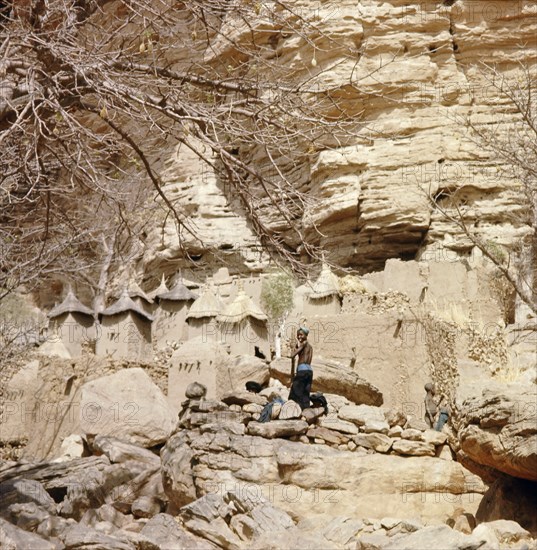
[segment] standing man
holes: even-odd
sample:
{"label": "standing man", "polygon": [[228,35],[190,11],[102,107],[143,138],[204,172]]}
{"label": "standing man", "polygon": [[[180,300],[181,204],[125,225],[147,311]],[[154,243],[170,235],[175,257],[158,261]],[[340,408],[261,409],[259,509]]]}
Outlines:
{"label": "standing man", "polygon": [[289,395],[289,399],[298,403],[302,409],[310,407],[310,396],[313,373],[311,365],[313,353],[313,349],[307,339],[310,330],[301,326],[297,332],[297,342],[295,350],[292,356],[292,360],[298,355],[298,365],[296,374],[293,378],[291,388]]}

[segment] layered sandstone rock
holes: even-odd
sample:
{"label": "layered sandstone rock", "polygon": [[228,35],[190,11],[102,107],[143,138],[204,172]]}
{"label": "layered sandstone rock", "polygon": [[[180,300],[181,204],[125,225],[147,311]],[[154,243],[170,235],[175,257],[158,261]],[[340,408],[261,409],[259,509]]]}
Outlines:
{"label": "layered sandstone rock", "polygon": [[[263,424],[252,419],[258,412],[246,412],[253,405],[246,398],[243,405],[203,399],[203,387],[184,403],[184,409],[192,413],[187,427],[170,436],[159,454],[137,444],[106,435],[91,437],[88,452],[99,455],[59,462],[0,463],[0,545],[43,548],[107,548],[125,550],[185,547],[212,550],[218,547],[233,549],[329,548],[335,550],[354,548],[422,548],[432,546],[456,550],[475,548],[517,548],[534,543],[526,521],[531,500],[524,500],[524,509],[516,509],[504,486],[502,499],[522,521],[504,521],[496,499],[502,490],[495,488],[494,496],[481,499],[487,485],[457,462],[424,455],[444,444],[446,434],[398,426],[405,420],[379,407],[350,404],[347,399],[331,395],[329,401],[339,404],[330,415],[323,414],[310,425],[304,420],[276,420]],[[393,437],[380,432],[365,432],[377,425],[382,430],[390,424],[399,428]],[[452,521],[453,528],[436,524],[464,516],[468,522]],[[474,513],[482,524],[475,529]]]}
{"label": "layered sandstone rock", "polygon": [[[223,433],[197,435],[193,432],[180,432],[169,440],[162,453],[163,470],[175,480],[164,484],[168,497],[179,504],[193,499],[195,494],[205,494],[219,491],[224,487],[240,492],[253,490],[265,496],[269,493],[274,502],[295,517],[305,518],[315,514],[345,514],[351,507],[357,515],[410,517],[419,516],[427,519],[434,510],[435,518],[452,512],[456,502],[474,511],[485,489],[483,483],[459,464],[430,457],[406,457],[376,454],[362,455],[324,446],[247,435],[239,436]],[[305,505],[297,508],[290,497],[291,493],[300,497],[302,503],[316,503],[313,509]],[[450,494],[450,498],[436,498],[441,493]],[[407,505],[401,510],[402,500]],[[434,508],[427,504],[435,501]]]}
{"label": "layered sandstone rock", "polygon": [[537,481],[537,391],[534,387],[516,384],[510,384],[500,389],[496,386],[492,389],[484,390],[481,396],[468,399],[462,405],[460,416],[457,420],[459,441],[463,452],[476,462],[516,477]]}
{"label": "layered sandstone rock", "polygon": [[[496,160],[470,137],[467,123],[501,123],[505,130],[514,119],[512,108],[488,82],[480,63],[496,66],[501,75],[516,78],[512,71],[515,64],[529,59],[537,28],[534,3],[530,0],[518,2],[422,2],[388,3],[377,0],[358,4],[350,0],[318,4],[309,0],[294,3],[292,12],[317,25],[320,34],[310,41],[296,33],[277,34],[275,46],[280,63],[295,71],[297,78],[308,77],[322,89],[329,89],[341,110],[356,119],[355,136],[344,144],[333,142],[306,156],[302,164],[288,169],[298,188],[314,199],[304,209],[301,220],[308,236],[323,245],[335,262],[368,270],[381,268],[387,258],[412,258],[418,255],[445,260],[450,250],[467,251],[470,245],[458,226],[431,207],[425,195],[461,189],[464,201],[472,206],[472,222],[478,220],[482,238],[510,246],[528,232],[514,179],[499,170]],[[182,239],[193,252],[200,254],[210,249],[220,249],[228,261],[241,268],[256,269],[264,265],[267,258],[256,250],[258,244],[243,212],[209,168],[205,168],[185,147],[169,153],[169,161],[163,175],[170,198],[185,206],[185,211],[202,237],[198,242],[183,234]],[[150,237],[143,264],[150,271],[181,258],[179,239],[171,219],[161,231],[160,224]],[[254,33],[261,44],[276,24],[260,6],[258,26],[248,27],[231,14],[222,21],[221,32],[240,41]],[[204,61],[226,65],[233,54],[230,44],[216,36]],[[269,225],[281,229],[276,211],[268,204],[262,205],[263,214]],[[249,152],[259,167],[274,171],[262,151]],[[342,54],[350,45],[361,51],[353,58]],[[334,47],[333,39],[345,47]],[[207,266],[214,258],[207,254]],[[298,245],[289,234],[289,243]],[[177,51],[178,60],[186,53]]]}

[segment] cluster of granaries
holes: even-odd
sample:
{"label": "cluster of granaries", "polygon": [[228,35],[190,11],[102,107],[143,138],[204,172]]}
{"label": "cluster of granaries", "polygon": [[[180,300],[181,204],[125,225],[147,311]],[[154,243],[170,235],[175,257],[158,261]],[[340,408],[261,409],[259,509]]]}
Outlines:
{"label": "cluster of granaries", "polygon": [[[259,287],[259,281],[243,279],[232,281],[228,275],[223,287],[233,297],[225,303],[221,298],[219,289],[214,284],[213,278],[209,278],[198,295],[190,289],[194,284],[186,285],[180,277],[169,291],[163,278],[160,286],[147,294],[133,281],[112,305],[97,313],[81,303],[70,289],[61,305],[55,306],[48,314],[52,330],[49,338],[65,348],[64,352],[73,357],[82,354],[83,344],[95,341],[95,354],[135,360],[151,359],[153,346],[162,348],[173,342],[178,343],[200,338],[204,341],[215,340],[225,344],[231,354],[257,355],[261,357],[269,357],[272,351],[269,343],[268,316],[251,297],[254,286]],[[338,313],[340,309],[340,294],[337,278],[324,264],[318,279],[307,290],[307,299],[302,303],[305,315],[322,315]],[[249,292],[245,292],[245,283],[251,287]]]}
{"label": "cluster of granaries", "polygon": [[[96,355],[135,360],[151,359],[154,345],[159,349],[173,342],[182,342],[198,337],[204,340],[225,340],[230,346],[230,353],[255,355],[256,347],[267,355],[269,351],[267,323],[267,317],[240,287],[235,299],[228,304],[224,304],[212,286],[208,285],[199,295],[195,294],[182,283],[178,283],[172,290],[163,289],[152,297],[140,290],[136,293],[125,290],[117,301],[99,313],[97,318],[92,310],[80,302],[70,290],[63,301],[48,313],[50,324],[47,343],[62,347],[63,354],[72,357],[81,355],[84,344],[94,342]],[[56,355],[63,355],[54,349]]]}

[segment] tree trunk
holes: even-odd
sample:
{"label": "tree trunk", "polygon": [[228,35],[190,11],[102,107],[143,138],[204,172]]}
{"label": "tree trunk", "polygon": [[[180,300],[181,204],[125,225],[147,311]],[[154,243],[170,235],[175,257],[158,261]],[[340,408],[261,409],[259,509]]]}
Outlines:
{"label": "tree trunk", "polygon": [[274,339],[274,343],[275,357],[276,359],[280,359],[282,355],[282,350],[281,345],[282,335],[284,331],[285,327],[285,321],[287,317],[287,312],[280,320]]}
{"label": "tree trunk", "polygon": [[101,267],[99,278],[93,302],[93,309],[95,314],[98,314],[105,309],[105,293],[109,277],[109,271],[113,257],[115,248],[116,234],[114,233],[108,243],[103,235],[102,241],[106,254]]}
{"label": "tree trunk", "polygon": [[278,331],[275,336],[274,344],[275,352],[275,358],[280,360],[281,356],[281,333],[282,332]]}

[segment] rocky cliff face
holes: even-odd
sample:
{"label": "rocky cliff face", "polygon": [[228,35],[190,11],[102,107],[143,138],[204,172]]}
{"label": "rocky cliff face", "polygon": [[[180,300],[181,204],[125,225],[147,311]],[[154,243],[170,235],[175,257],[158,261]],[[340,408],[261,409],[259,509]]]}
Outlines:
{"label": "rocky cliff face", "polygon": [[[307,235],[330,251],[333,262],[366,270],[380,269],[387,258],[398,257],[405,259],[434,255],[438,247],[463,252],[470,248],[459,228],[428,203],[427,192],[441,198],[457,189],[468,208],[468,221],[486,239],[510,246],[529,232],[516,183],[469,133],[468,123],[497,125],[503,132],[516,119],[512,107],[489,82],[484,65],[494,66],[502,77],[517,78],[518,63],[530,63],[537,36],[537,12],[532,1],[508,2],[462,1],[426,2],[376,1],[321,3],[309,1],[296,2],[295,13],[319,26],[319,41],[308,42],[299,35],[280,35],[275,49],[282,63],[296,71],[297,79],[309,75],[317,86],[330,89],[337,107],[356,120],[353,139],[341,144],[336,140],[304,158],[303,165],[289,168],[291,180],[312,199],[304,209],[301,221]],[[184,151],[171,153],[166,175],[168,193],[188,206],[189,214],[204,236],[204,244],[190,243],[196,255],[213,250],[238,267],[256,269],[266,264],[244,215],[210,171]],[[143,263],[146,268],[160,267],[179,258],[179,243],[171,223],[151,236]],[[324,39],[328,36],[361,49],[361,55],[352,61]],[[249,32],[230,17],[223,27],[236,37]],[[221,40],[212,46],[214,58],[222,61],[231,54]],[[271,18],[265,19],[261,8],[258,33],[271,29]],[[267,162],[259,152],[249,152],[262,167]],[[219,260],[207,254],[201,262],[207,265]],[[271,218],[270,204],[265,206],[267,220]]]}

